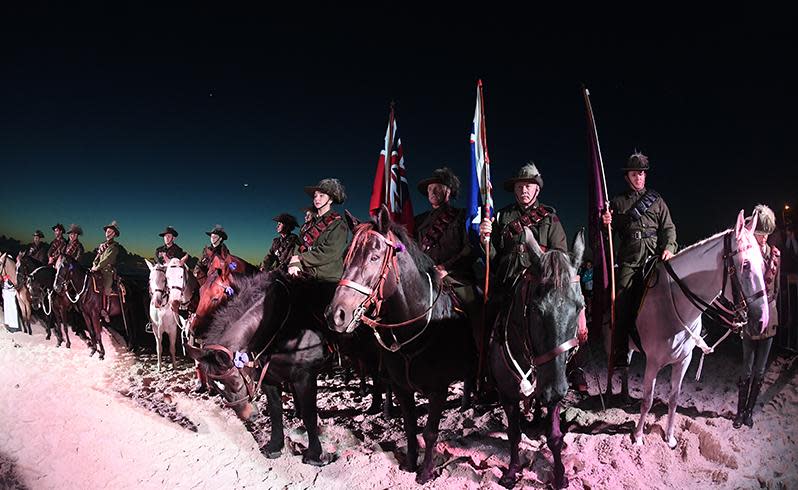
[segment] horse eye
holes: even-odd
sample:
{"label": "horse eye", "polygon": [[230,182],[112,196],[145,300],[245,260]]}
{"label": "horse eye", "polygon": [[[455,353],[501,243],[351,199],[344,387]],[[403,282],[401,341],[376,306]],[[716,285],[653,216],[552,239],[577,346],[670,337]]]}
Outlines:
{"label": "horse eye", "polygon": [[212,302],[215,303],[219,301],[219,298],[215,297],[213,299],[212,297]]}
{"label": "horse eye", "polygon": [[380,260],[380,256],[376,255],[372,255],[370,258],[370,259],[372,262],[376,262],[376,261]]}

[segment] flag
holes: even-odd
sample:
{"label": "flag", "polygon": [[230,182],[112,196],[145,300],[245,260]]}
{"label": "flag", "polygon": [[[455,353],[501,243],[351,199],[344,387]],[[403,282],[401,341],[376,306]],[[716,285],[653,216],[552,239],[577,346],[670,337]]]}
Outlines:
{"label": "flag", "polygon": [[[407,178],[402,145],[399,136],[393,106],[391,110],[383,148],[378,159],[369,208],[371,216],[376,215],[384,203],[390,211],[391,218],[394,222],[404,225],[410,235],[414,235],[414,217]],[[386,160],[389,164],[386,172]]]}
{"label": "flag", "polygon": [[607,241],[607,230],[603,224],[601,215],[607,202],[606,190],[604,181],[603,164],[596,127],[587,89],[583,87],[583,95],[586,103],[587,133],[589,156],[588,221],[589,245],[593,253],[593,281],[590,330],[597,333],[601,332],[602,323],[609,299],[610,277],[609,262],[605,245]]}
{"label": "flag", "polygon": [[480,79],[477,84],[477,94],[475,111],[470,136],[471,158],[470,186],[468,206],[468,215],[467,227],[470,238],[476,244],[479,240],[479,225],[483,218],[493,214],[493,205],[492,188],[490,180],[490,161],[487,148],[482,91],[482,82]]}

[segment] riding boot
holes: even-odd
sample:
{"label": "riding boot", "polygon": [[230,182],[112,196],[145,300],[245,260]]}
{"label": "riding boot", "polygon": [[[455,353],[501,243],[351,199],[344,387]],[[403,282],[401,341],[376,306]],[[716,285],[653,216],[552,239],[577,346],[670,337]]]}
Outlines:
{"label": "riding boot", "polygon": [[749,427],[753,427],[753,422],[752,415],[763,381],[761,378],[755,377],[752,382],[751,389],[747,402],[745,413],[744,424]]}
{"label": "riding boot", "polygon": [[107,295],[103,294],[102,299],[103,306],[100,312],[101,315],[103,320],[106,324],[110,324],[110,318],[108,312],[109,298]]}
{"label": "riding boot", "polygon": [[748,397],[748,393],[750,384],[750,377],[746,378],[738,378],[738,398],[737,411],[733,423],[733,427],[738,430],[742,425],[744,421]]}

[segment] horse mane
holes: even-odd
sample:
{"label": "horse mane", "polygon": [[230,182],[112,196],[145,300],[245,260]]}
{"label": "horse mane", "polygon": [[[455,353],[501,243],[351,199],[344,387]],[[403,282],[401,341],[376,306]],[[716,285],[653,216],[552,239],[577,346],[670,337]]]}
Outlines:
{"label": "horse mane", "polygon": [[238,319],[255,303],[264,296],[269,287],[275,282],[274,275],[264,272],[251,276],[236,276],[233,285],[235,292],[233,298],[214,312],[211,320],[205,332],[201,334],[205,341],[211,343],[218,342],[223,336],[228,328]]}
{"label": "horse mane", "polygon": [[682,254],[693,249],[697,248],[726,234],[732,231],[731,228],[717,233],[700,241],[696,242],[681,250],[676,254],[677,256]]}
{"label": "horse mane", "polygon": [[551,285],[556,289],[562,289],[570,284],[572,277],[572,271],[570,262],[566,254],[557,250],[550,250],[543,254],[540,261],[541,275],[541,283]]}

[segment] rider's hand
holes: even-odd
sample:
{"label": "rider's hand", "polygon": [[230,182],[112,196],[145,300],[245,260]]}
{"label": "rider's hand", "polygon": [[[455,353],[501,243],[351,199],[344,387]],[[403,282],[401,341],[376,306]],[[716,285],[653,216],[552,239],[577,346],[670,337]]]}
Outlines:
{"label": "rider's hand", "polygon": [[479,229],[480,236],[480,240],[484,242],[488,240],[491,234],[492,230],[492,223],[496,218],[487,219],[489,218],[484,218],[480,224]]}
{"label": "rider's hand", "polygon": [[672,252],[666,249],[662,252],[661,259],[662,261],[666,261],[673,257],[674,255]]}
{"label": "rider's hand", "polygon": [[289,266],[288,269],[288,274],[292,276],[297,276],[300,272],[301,271],[299,267],[295,266]]}
{"label": "rider's hand", "polygon": [[612,210],[610,209],[605,209],[601,216],[603,224],[606,226],[610,225],[612,221]]}

